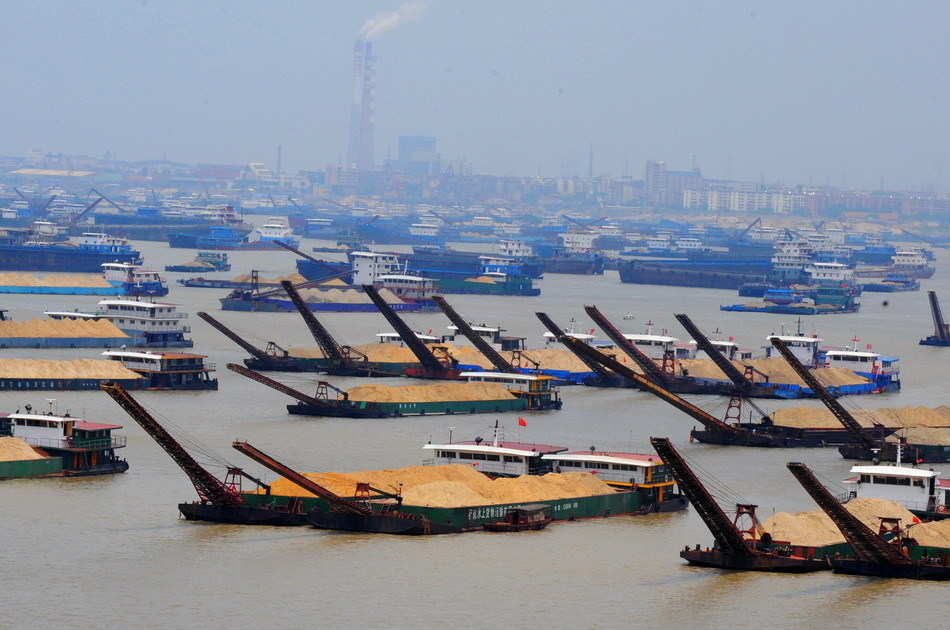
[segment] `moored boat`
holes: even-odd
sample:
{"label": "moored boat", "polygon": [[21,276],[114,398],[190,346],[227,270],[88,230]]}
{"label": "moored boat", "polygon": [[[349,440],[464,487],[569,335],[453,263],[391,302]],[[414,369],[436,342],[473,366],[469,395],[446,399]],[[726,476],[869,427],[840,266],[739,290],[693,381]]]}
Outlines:
{"label": "moored boat", "polygon": [[550,506],[546,504],[529,504],[515,508],[511,508],[506,511],[503,520],[492,523],[484,523],[483,530],[493,532],[511,532],[534,531],[543,529],[554,520],[546,514]]}
{"label": "moored boat", "polygon": [[164,351],[142,351],[138,352],[122,350],[118,351],[111,350],[103,352],[102,356],[118,362],[127,368],[141,375],[147,382],[140,386],[144,389],[175,390],[218,390],[218,380],[210,377],[215,368],[214,364],[205,364],[206,355]]}
{"label": "moored boat", "polygon": [[87,313],[64,311],[45,311],[46,315],[54,319],[77,318],[109,320],[130,337],[126,345],[137,347],[193,347],[193,341],[184,337],[191,329],[182,322],[187,314],[177,312],[177,305],[131,298],[101,299],[97,312]]}
{"label": "moored boat", "polygon": [[22,236],[9,239],[0,245],[0,270],[9,271],[46,271],[100,273],[102,263],[113,262],[141,263],[141,254],[125,239],[98,232],[84,232],[76,243],[28,240]]}
{"label": "moored boat", "polygon": [[50,410],[46,413],[32,413],[31,405],[26,405],[26,413],[16,413],[0,415],[0,436],[11,436],[25,442],[43,457],[35,459],[0,462],[0,478],[48,476],[87,476],[122,473],[129,469],[128,462],[116,456],[115,450],[126,446],[126,437],[113,435],[112,431],[123,428],[117,425],[84,421],[69,414],[57,415],[51,410],[55,401],[49,400]]}
{"label": "moored boat", "polygon": [[110,285],[119,288],[122,295],[139,297],[143,296],[162,297],[170,293],[165,278],[155,271],[144,269],[140,265],[129,263],[112,262],[101,264],[103,276]]}

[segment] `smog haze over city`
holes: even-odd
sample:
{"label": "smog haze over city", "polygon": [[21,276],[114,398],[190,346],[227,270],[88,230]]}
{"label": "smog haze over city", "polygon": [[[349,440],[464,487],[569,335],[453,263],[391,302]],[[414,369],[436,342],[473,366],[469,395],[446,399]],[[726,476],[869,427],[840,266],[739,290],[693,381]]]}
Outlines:
{"label": "smog haze over city", "polygon": [[642,177],[645,160],[662,160],[677,170],[699,167],[707,178],[875,189],[947,192],[950,179],[941,173],[950,163],[950,76],[944,67],[950,55],[950,3],[931,1],[905,3],[808,0],[792,3],[739,0],[731,2],[551,1],[310,2],[101,0],[94,2],[7,0],[1,3],[4,119],[0,154],[20,156],[30,151],[110,157],[127,161],[162,159],[186,163],[275,163],[280,146],[284,170],[318,170],[346,159],[353,87],[353,49],[358,37],[371,42],[376,61],[375,162],[395,155],[400,135],[435,136],[442,159],[462,162],[476,173],[529,176],[600,175]]}

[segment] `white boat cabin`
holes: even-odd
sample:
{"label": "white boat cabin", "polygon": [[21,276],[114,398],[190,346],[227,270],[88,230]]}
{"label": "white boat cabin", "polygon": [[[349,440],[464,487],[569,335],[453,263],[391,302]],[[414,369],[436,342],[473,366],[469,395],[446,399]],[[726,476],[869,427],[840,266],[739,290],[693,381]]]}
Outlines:
{"label": "white boat cabin", "polygon": [[[65,416],[31,413],[28,409],[27,413],[15,413],[4,416],[1,421],[15,437],[22,440],[35,447],[54,449],[68,449],[73,447],[73,438],[81,439],[84,445],[88,445],[89,441],[100,441],[105,445],[118,445],[119,438],[112,436],[112,430],[121,429],[121,425],[85,422],[80,418]],[[124,437],[121,444],[124,447]]]}
{"label": "white boat cabin", "polygon": [[689,351],[684,346],[682,355],[677,345],[680,339],[667,335],[641,334],[629,333],[622,335],[638,349],[646,355],[654,359],[662,359],[667,352],[671,352],[678,358],[692,358],[687,355]]}
{"label": "white boat cabin", "polygon": [[885,357],[869,350],[865,351],[849,350],[827,350],[824,354],[824,364],[828,367],[838,367],[845,368],[862,375],[867,374],[896,374],[901,371],[896,362],[900,361],[898,357]]}
{"label": "white boat cabin", "polygon": [[665,464],[659,456],[632,453],[612,452],[593,451],[563,452],[544,455],[543,459],[551,462],[554,466],[554,473],[581,472],[593,474],[606,483],[617,486],[634,487],[656,483],[666,483],[670,480]]}
{"label": "white boat cabin", "polygon": [[379,276],[398,274],[402,270],[396,254],[362,251],[348,253],[353,273],[353,284],[358,285],[372,285]]}
{"label": "white boat cabin", "polygon": [[[506,336],[501,334],[505,329],[484,324],[475,324],[469,323],[469,326],[475,334],[485,342],[492,346],[495,350],[502,351],[525,350],[525,337]],[[452,343],[456,345],[471,345],[470,341],[458,331],[457,325],[451,324],[447,327],[451,332],[442,337],[443,342]]]}
{"label": "white boat cabin", "polygon": [[[397,344],[401,346],[405,345],[403,340],[399,334],[395,332],[383,332],[375,334],[380,344],[381,343],[386,343]],[[438,343],[442,341],[438,336],[432,335],[430,330],[428,334],[416,331],[414,333],[417,338],[426,344]]]}
{"label": "white boat cabin", "polygon": [[421,300],[430,300],[435,291],[435,283],[433,279],[419,276],[395,274],[384,274],[376,277],[372,284],[376,289],[390,291],[397,297],[406,302],[413,302]]}
{"label": "white boat cabin", "polygon": [[950,480],[937,479],[942,473],[930,469],[916,468],[898,465],[857,465],[852,467],[850,472],[855,476],[844,481],[849,487],[849,498],[879,498],[899,503],[912,512],[926,512],[950,505]]}
{"label": "white boat cabin", "polygon": [[462,372],[459,376],[470,382],[492,382],[505,384],[509,391],[531,394],[555,392],[560,389],[554,384],[559,381],[554,377],[542,374],[528,374],[482,371],[480,372]]}
{"label": "white boat cabin", "polygon": [[427,443],[423,448],[433,456],[429,459],[424,460],[423,465],[448,465],[455,464],[470,465],[479,472],[492,476],[514,477],[532,474],[545,474],[552,471],[553,467],[550,463],[543,460],[543,455],[567,451],[566,447],[513,442],[495,439],[490,442],[477,438],[473,441],[452,442],[441,444]]}
{"label": "white boat cabin", "polygon": [[811,337],[802,335],[770,335],[766,338],[769,344],[765,349],[767,358],[781,356],[771,343],[772,338],[777,338],[784,342],[786,346],[799,361],[804,365],[809,368],[817,366],[819,362],[819,352],[822,339],[816,336]]}

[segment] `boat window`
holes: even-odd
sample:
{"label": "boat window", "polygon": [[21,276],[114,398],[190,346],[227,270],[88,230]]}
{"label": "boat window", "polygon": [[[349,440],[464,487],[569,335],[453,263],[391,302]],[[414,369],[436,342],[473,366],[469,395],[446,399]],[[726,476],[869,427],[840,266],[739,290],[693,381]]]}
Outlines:
{"label": "boat window", "polygon": [[454,458],[456,457],[456,453],[452,451],[440,451],[439,454],[440,457],[450,458]]}
{"label": "boat window", "polygon": [[471,453],[461,452],[459,454],[459,458],[462,459],[473,459],[473,455]]}
{"label": "boat window", "polygon": [[500,457],[497,455],[487,454],[484,458],[488,461],[500,461]]}
{"label": "boat window", "polygon": [[898,485],[910,486],[910,478],[904,477],[899,477],[901,478],[897,478],[897,481]]}
{"label": "boat window", "polygon": [[506,455],[503,457],[503,461],[507,463],[522,463],[523,461],[521,457],[515,456]]}

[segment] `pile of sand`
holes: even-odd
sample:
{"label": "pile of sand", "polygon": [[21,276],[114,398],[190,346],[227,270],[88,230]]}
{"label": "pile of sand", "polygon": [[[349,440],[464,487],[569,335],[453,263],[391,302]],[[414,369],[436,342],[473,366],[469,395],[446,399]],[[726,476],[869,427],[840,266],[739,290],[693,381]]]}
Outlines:
{"label": "pile of sand", "polygon": [[350,401],[383,402],[420,402],[505,400],[515,398],[502,383],[468,382],[441,382],[436,384],[395,386],[372,384],[358,386],[347,391]]}
{"label": "pile of sand", "polygon": [[26,442],[18,438],[12,437],[0,437],[0,462],[44,459],[44,457],[38,453]]}
{"label": "pile of sand", "polygon": [[123,338],[128,336],[108,320],[102,319],[70,318],[60,320],[36,318],[25,322],[9,321],[0,321],[0,338]]}
{"label": "pile of sand", "polygon": [[112,286],[100,275],[59,273],[55,274],[36,275],[28,273],[6,272],[0,272],[0,286],[33,287],[73,287],[96,288],[107,288]]}
{"label": "pile of sand", "polygon": [[944,519],[944,520],[920,523],[913,526],[906,532],[905,536],[914,538],[919,545],[946,548],[950,548],[950,519]]}
{"label": "pile of sand", "polygon": [[[357,482],[366,483],[385,492],[396,494],[401,491],[406,505],[438,507],[455,507],[509,503],[549,501],[610,493],[615,491],[594,475],[576,472],[538,476],[527,475],[515,478],[501,478],[493,480],[467,465],[445,465],[441,466],[414,466],[405,468],[345,473],[301,473],[309,479],[338,495],[349,497],[354,496]],[[271,484],[271,494],[295,496],[314,496],[288,480],[282,478]]]}
{"label": "pile of sand", "polygon": [[[917,407],[884,408],[873,410],[849,410],[850,414],[864,427],[873,427],[875,423],[890,427],[903,427],[909,429],[943,429],[950,428],[950,406],[943,405],[935,408]],[[828,408],[823,407],[802,407],[778,409],[773,413],[775,424],[800,428],[837,428],[841,425]],[[950,442],[928,442],[914,442],[915,443],[950,443]],[[940,431],[934,434],[939,435],[944,432]]]}
{"label": "pile of sand", "polygon": [[[824,546],[845,542],[845,538],[837,527],[821,509],[810,511],[792,513],[780,512],[763,522],[759,528],[759,535],[768,531],[776,541],[788,541],[795,545],[812,546]],[[844,505],[848,510],[876,533],[879,529],[881,517],[899,518],[904,527],[916,522],[914,515],[901,505],[884,499],[866,498],[855,498]]]}
{"label": "pile of sand", "polygon": [[480,277],[468,278],[467,277],[466,282],[480,283],[485,284],[497,284],[496,280],[490,277],[486,276],[478,276]]}
{"label": "pile of sand", "polygon": [[[754,359],[743,362],[731,361],[741,373],[745,373],[745,364],[750,365],[758,371],[755,375],[756,382],[767,380],[761,374],[768,374],[768,382],[780,384],[793,384],[805,387],[805,383],[791,367],[783,357],[774,357],[766,359]],[[846,368],[837,368],[828,367],[810,371],[820,383],[828,387],[869,383],[868,379],[860,376]],[[678,368],[688,370],[689,375],[694,377],[721,380],[728,380],[725,374],[709,359],[685,359],[678,361]]]}
{"label": "pile of sand", "polygon": [[[589,372],[590,368],[568,350],[555,348],[521,351],[519,360],[514,363],[516,367],[533,368],[537,362],[541,369],[560,370],[571,372]],[[372,343],[363,345],[352,346],[353,349],[366,355],[371,362],[416,364],[420,362],[408,347],[390,343]],[[430,349],[444,347],[451,356],[463,365],[475,365],[488,370],[494,370],[492,363],[473,346],[463,345],[457,346],[451,343],[429,344]],[[320,358],[324,356],[319,348],[292,348],[287,351],[292,356],[300,358]],[[502,357],[511,365],[515,353],[511,352],[499,352]]]}
{"label": "pile of sand", "polygon": [[126,380],[140,378],[138,374],[124,367],[120,362],[112,360],[93,360],[89,359],[67,360],[12,359],[0,359],[0,379],[25,379],[29,378],[64,379]]}

